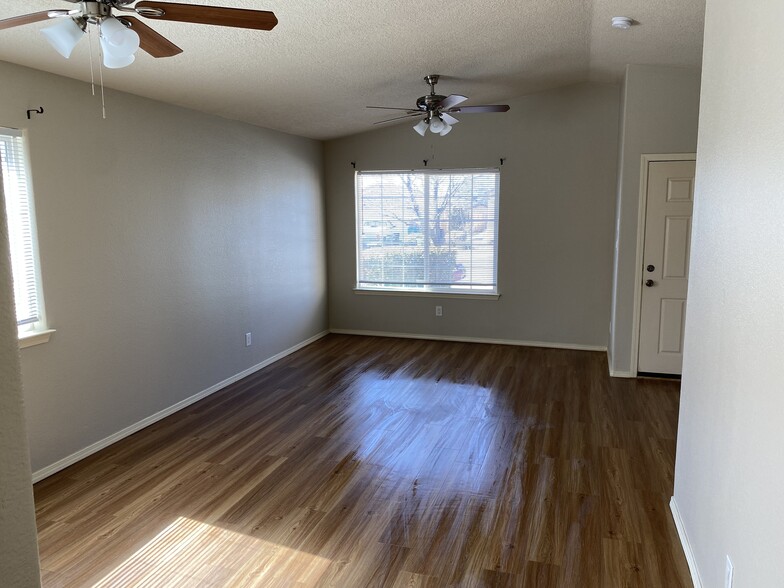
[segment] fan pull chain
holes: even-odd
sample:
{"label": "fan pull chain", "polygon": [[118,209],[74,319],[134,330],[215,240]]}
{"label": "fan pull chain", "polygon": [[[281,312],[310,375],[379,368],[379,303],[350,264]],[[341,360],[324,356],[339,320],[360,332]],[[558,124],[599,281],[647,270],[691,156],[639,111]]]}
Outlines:
{"label": "fan pull chain", "polygon": [[[102,111],[102,117],[105,121],[106,117],[105,98],[104,94],[103,73],[102,75],[103,67],[103,51],[102,47],[99,53],[101,59],[99,64],[100,82],[101,97]],[[99,26],[99,35],[100,33],[100,24]]]}
{"label": "fan pull chain", "polygon": [[92,28],[87,26],[88,30],[88,39],[89,49],[90,63],[91,83],[92,95],[95,96],[95,90],[94,69],[93,58],[92,35]]}
{"label": "fan pull chain", "polygon": [[99,64],[100,80],[101,99],[102,111],[102,117],[105,121],[106,117],[106,112],[105,101],[104,88],[102,71],[103,67],[102,63],[103,59],[101,59],[101,63]]}

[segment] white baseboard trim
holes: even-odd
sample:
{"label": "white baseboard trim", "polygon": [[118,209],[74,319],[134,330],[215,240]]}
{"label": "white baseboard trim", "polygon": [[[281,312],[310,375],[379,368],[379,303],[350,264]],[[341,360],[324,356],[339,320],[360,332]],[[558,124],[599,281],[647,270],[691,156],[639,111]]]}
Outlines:
{"label": "white baseboard trim", "polygon": [[612,367],[613,362],[612,361],[611,352],[608,346],[607,354],[609,373],[610,377],[625,378],[636,378],[637,376],[636,372],[630,371],[614,370]]}
{"label": "white baseboard trim", "polygon": [[702,584],[695,558],[687,535],[674,495],[670,501],[670,508],[677,531],[682,545],[689,569],[694,588],[702,588]]}
{"label": "white baseboard trim", "polygon": [[138,431],[196,402],[289,355],[329,334],[328,330],[319,333],[255,365],[181,401],[167,408],[145,418],[58,461],[33,473],[32,478],[34,483],[39,481]]}
{"label": "white baseboard trim", "polygon": [[341,334],[383,337],[402,338],[460,342],[493,344],[535,347],[592,351],[606,351],[606,346],[599,346],[578,344],[532,341],[453,336],[389,332],[346,329],[337,329],[331,328],[330,333]]}

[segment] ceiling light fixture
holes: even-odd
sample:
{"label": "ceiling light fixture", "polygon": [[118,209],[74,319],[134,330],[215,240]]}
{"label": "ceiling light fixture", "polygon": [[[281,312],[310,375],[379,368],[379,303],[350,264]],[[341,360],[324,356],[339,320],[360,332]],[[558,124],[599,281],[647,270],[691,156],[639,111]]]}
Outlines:
{"label": "ceiling light fixture", "polygon": [[[53,19],[58,21],[41,31],[49,43],[65,58],[69,58],[76,45],[88,31],[88,25],[97,26],[99,30],[102,65],[111,69],[126,67],[135,61],[135,54],[140,48],[154,58],[171,57],[182,52],[180,48],[145,24],[136,17],[259,30],[271,30],[279,23],[273,12],[266,11],[141,0],[65,0],[79,7],[70,10],[62,9],[43,11],[7,18],[0,19],[0,31],[7,29]],[[103,85],[103,69],[100,73],[103,116],[106,119]],[[92,46],[90,52],[90,74],[94,80]],[[95,95],[95,83],[92,90]]]}
{"label": "ceiling light fixture", "polygon": [[[452,129],[452,125],[444,121],[441,117],[435,116],[431,116],[422,119],[417,124],[412,127],[417,133],[424,137],[427,130],[429,129],[432,133],[444,136],[448,134]],[[459,122],[456,118],[453,122]]]}
{"label": "ceiling light fixture", "polygon": [[[100,30],[100,41],[103,57],[103,63],[105,67],[113,69],[125,67],[134,62],[136,53],[140,45],[140,36],[115,17],[103,15],[95,18]],[[66,17],[59,20],[51,26],[40,30],[53,47],[65,58],[69,58],[74,48],[79,41],[84,36],[88,22],[93,22],[81,17]]]}
{"label": "ceiling light fixture", "polygon": [[109,16],[100,23],[100,39],[103,56],[103,63],[107,68],[114,69],[125,67],[133,63],[135,59],[135,52],[139,49],[140,39],[136,32],[126,27],[117,19]]}
{"label": "ceiling light fixture", "polygon": [[103,64],[106,68],[113,69],[117,69],[129,66],[135,61],[135,55],[132,53],[125,53],[118,51],[114,48],[106,41],[105,37],[101,36],[100,41],[102,52]]}
{"label": "ceiling light fixture", "polygon": [[424,81],[430,86],[430,94],[418,98],[416,102],[416,108],[407,108],[376,106],[370,106],[366,108],[405,111],[406,114],[374,123],[375,124],[382,124],[403,119],[412,119],[422,117],[417,124],[412,127],[419,135],[424,137],[428,127],[432,133],[444,136],[451,132],[453,126],[460,121],[449,113],[459,114],[498,112],[505,112],[509,110],[509,105],[491,105],[461,106],[462,102],[469,99],[465,96],[454,94],[446,96],[435,93],[435,87],[440,75],[432,74],[424,77]]}
{"label": "ceiling light fixture", "polygon": [[611,19],[613,29],[614,28],[624,30],[628,30],[634,23],[633,19],[623,16],[616,16]]}
{"label": "ceiling light fixture", "polygon": [[421,119],[413,128],[417,133],[424,137],[429,125],[428,124],[427,119]]}
{"label": "ceiling light fixture", "polygon": [[41,32],[56,51],[66,58],[69,58],[75,46],[85,33],[84,28],[71,18],[63,18],[51,26],[41,29]]}
{"label": "ceiling light fixture", "polygon": [[43,11],[7,18],[0,19],[0,31],[11,28],[53,19],[59,19],[55,25],[42,30],[45,37],[61,55],[68,58],[89,25],[97,25],[101,30],[101,47],[106,67],[115,68],[130,65],[134,60],[134,55],[140,47],[154,58],[171,57],[182,52],[180,48],[145,24],[136,17],[257,30],[270,30],[278,24],[277,18],[272,12],[247,9],[140,0],[65,0],[79,7],[70,10],[62,9]]}

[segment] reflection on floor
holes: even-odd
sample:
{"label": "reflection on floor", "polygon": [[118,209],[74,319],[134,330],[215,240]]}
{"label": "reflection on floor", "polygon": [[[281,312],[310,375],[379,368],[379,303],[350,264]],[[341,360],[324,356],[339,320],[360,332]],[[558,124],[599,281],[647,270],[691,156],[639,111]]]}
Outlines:
{"label": "reflection on floor", "polygon": [[121,586],[181,586],[194,585],[233,586],[269,586],[282,581],[292,584],[308,584],[323,576],[331,562],[327,559],[179,516],[175,521],[94,586],[94,588],[111,588]]}
{"label": "reflection on floor", "polygon": [[347,588],[373,586],[687,587],[688,573],[667,506],[672,489],[678,394],[677,382],[610,380],[602,353],[490,345],[332,335],[35,485],[44,586],[333,586]]}

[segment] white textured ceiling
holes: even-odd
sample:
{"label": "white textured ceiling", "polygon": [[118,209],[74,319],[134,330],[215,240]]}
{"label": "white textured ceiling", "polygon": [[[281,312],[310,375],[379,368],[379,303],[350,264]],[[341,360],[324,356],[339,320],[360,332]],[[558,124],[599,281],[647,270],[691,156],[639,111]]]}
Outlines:
{"label": "white textured ceiling", "polygon": [[[135,63],[126,69],[104,71],[104,83],[108,87],[306,137],[326,139],[368,130],[387,113],[363,108],[367,105],[410,107],[428,89],[421,78],[433,72],[443,76],[437,88],[441,94],[460,93],[470,97],[468,104],[497,103],[544,89],[590,80],[611,81],[620,79],[625,63],[700,66],[705,0],[452,0],[436,9],[418,0],[339,0],[328,2],[281,0],[187,0],[191,3],[273,10],[280,23],[271,32],[244,30],[175,22],[145,21],[185,50],[176,57],[155,59],[140,50]],[[88,42],[81,41],[68,61],[55,52],[38,32],[47,22],[0,31],[0,59],[86,81],[90,79]],[[70,8],[72,4],[56,0],[0,0],[0,19],[40,10]],[[626,32],[610,28],[610,16],[632,16],[639,24]]]}

